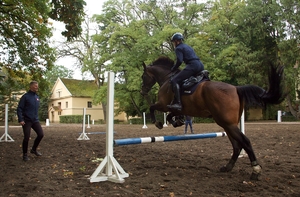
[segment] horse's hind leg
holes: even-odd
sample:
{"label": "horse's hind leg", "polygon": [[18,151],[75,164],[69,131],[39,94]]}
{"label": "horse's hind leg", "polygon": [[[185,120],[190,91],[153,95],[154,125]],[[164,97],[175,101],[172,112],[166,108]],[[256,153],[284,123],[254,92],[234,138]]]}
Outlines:
{"label": "horse's hind leg", "polygon": [[231,143],[233,148],[233,152],[232,156],[227,165],[220,168],[220,171],[223,172],[228,172],[232,170],[237,160],[242,149],[238,142],[235,140],[229,135],[228,136],[228,137]]}
{"label": "horse's hind leg", "polygon": [[231,158],[227,165],[223,167],[220,169],[222,172],[226,172],[231,171],[240,154],[241,150],[244,149],[248,155],[249,158],[253,169],[252,176],[251,174],[251,179],[256,180],[258,180],[258,178],[261,173],[261,167],[258,163],[256,157],[249,139],[243,134],[237,126],[233,126],[225,128],[224,128],[233,147],[233,153]]}

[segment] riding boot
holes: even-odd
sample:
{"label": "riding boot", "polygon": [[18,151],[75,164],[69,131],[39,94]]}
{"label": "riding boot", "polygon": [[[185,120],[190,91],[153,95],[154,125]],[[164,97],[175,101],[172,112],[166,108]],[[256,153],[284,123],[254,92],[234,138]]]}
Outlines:
{"label": "riding boot", "polygon": [[180,88],[178,84],[176,84],[178,83],[174,84],[173,89],[174,95],[174,99],[172,104],[167,106],[168,108],[177,110],[181,111],[182,108],[180,94]]}

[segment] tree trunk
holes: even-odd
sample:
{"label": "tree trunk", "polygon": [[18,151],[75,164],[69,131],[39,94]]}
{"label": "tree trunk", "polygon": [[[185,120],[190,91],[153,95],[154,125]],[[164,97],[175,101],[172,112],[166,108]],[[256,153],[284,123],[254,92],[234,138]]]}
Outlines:
{"label": "tree trunk", "polygon": [[286,98],[287,100],[289,109],[292,115],[298,119],[300,118],[300,113],[298,112],[293,108],[291,99],[289,93]]}

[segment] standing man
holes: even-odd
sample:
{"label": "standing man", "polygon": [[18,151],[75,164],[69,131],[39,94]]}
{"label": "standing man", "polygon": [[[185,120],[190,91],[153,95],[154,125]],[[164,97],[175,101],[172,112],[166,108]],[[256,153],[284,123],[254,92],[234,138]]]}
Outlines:
{"label": "standing man", "polygon": [[36,132],[37,136],[32,147],[30,151],[30,153],[37,155],[35,156],[39,156],[43,155],[41,153],[37,151],[37,148],[42,139],[44,135],[44,133],[39,121],[38,117],[38,113],[39,105],[40,101],[38,96],[36,93],[38,90],[38,82],[34,81],[33,81],[31,82],[30,83],[30,90],[22,96],[19,102],[17,110],[18,122],[22,125],[24,137],[22,145],[23,153],[23,159],[24,161],[28,161],[29,159],[27,154],[28,150],[28,143],[30,138],[31,128]]}
{"label": "standing man", "polygon": [[179,84],[184,80],[199,73],[204,70],[204,66],[194,51],[193,48],[183,43],[184,38],[182,34],[180,33],[176,33],[172,36],[171,40],[175,48],[175,52],[177,59],[175,64],[170,71],[174,71],[178,69],[180,65],[184,62],[186,65],[186,67],[171,79],[172,91],[173,89],[174,95],[174,99],[171,105],[168,105],[168,108],[176,110],[181,111],[182,108],[180,94],[180,86]]}
{"label": "standing man", "polygon": [[194,134],[192,124],[192,117],[186,115],[185,118],[185,129],[184,134],[188,133],[187,132],[187,128],[189,124],[190,127],[190,130],[192,134]]}

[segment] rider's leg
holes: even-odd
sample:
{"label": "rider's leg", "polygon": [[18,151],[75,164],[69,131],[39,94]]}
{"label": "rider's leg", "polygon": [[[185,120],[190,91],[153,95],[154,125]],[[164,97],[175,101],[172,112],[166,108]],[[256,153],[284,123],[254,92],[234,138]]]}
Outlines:
{"label": "rider's leg", "polygon": [[185,79],[189,78],[194,72],[194,71],[188,68],[184,68],[184,69],[171,79],[172,90],[173,90],[174,95],[174,99],[172,103],[172,104],[167,106],[168,108],[177,110],[181,111],[182,108],[180,94],[180,88],[179,84]]}
{"label": "rider's leg", "polygon": [[174,99],[172,105],[168,105],[168,109],[169,108],[181,111],[182,108],[180,94],[180,88],[178,83],[174,83],[172,88],[173,88],[174,95]]}

